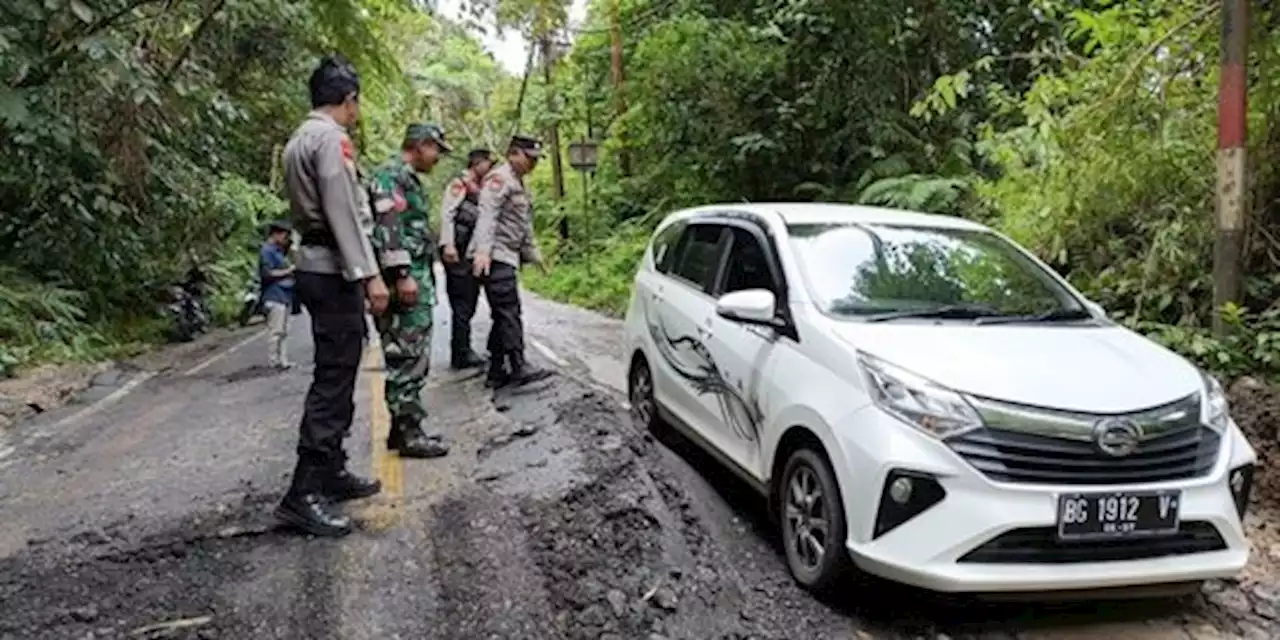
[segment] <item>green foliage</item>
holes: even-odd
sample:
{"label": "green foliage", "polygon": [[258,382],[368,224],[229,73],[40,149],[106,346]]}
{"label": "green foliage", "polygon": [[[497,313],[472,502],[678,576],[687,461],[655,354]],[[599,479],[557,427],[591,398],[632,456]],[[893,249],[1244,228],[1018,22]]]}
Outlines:
{"label": "green foliage", "polygon": [[[1252,215],[1247,238],[1245,297],[1239,309],[1215,311],[1211,304],[1216,100],[1221,15],[1217,4],[1158,0],[1125,3],[1058,0],[861,4],[830,0],[726,2],[630,0],[622,3],[627,110],[615,116],[608,76],[607,4],[593,5],[591,20],[560,76],[562,94],[573,98],[558,120],[562,130],[582,134],[587,112],[608,124],[603,159],[588,214],[573,195],[565,208],[572,222],[583,216],[610,222],[572,239],[579,250],[561,257],[551,278],[530,278],[532,285],[560,298],[583,300],[627,288],[632,274],[621,268],[617,283],[601,277],[616,256],[640,255],[644,234],[665,213],[680,206],[718,202],[785,200],[845,201],[965,216],[993,225],[1035,252],[1126,323],[1219,372],[1280,375],[1276,355],[1280,257],[1280,75],[1251,73],[1250,103]],[[1261,71],[1280,63],[1280,10],[1258,8],[1249,67]],[[1214,338],[1208,330],[1215,313],[1227,314],[1230,332]],[[625,150],[634,158],[632,175],[623,175],[618,162]],[[623,220],[636,220],[638,227],[616,230]]]}
{"label": "green foliage", "polygon": [[0,336],[6,370],[33,359],[75,359],[115,344],[152,339],[162,292],[195,261],[211,271],[218,288],[213,304],[223,315],[251,270],[263,220],[280,215],[278,158],[285,139],[307,111],[306,79],[321,52],[339,51],[351,58],[362,72],[367,120],[358,139],[364,147],[395,145],[412,100],[402,68],[400,54],[432,21],[412,3],[400,0],[203,0],[195,3],[154,0],[12,0],[0,10],[0,134],[0,284],[9,335]]}

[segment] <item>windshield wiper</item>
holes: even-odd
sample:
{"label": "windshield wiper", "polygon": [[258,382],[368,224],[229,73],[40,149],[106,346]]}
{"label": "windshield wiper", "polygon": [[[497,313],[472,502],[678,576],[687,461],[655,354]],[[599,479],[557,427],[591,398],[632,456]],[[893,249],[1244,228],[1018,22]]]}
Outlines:
{"label": "windshield wiper", "polygon": [[880,322],[899,319],[914,318],[961,319],[973,319],[998,317],[1002,315],[994,309],[979,305],[952,304],[920,309],[902,310],[869,315],[865,317],[865,322]]}
{"label": "windshield wiper", "polygon": [[1086,309],[1081,308],[1077,309],[1055,309],[1037,314],[1007,315],[980,318],[976,319],[974,324],[984,325],[997,324],[1050,322],[1080,320],[1089,319],[1093,317]]}

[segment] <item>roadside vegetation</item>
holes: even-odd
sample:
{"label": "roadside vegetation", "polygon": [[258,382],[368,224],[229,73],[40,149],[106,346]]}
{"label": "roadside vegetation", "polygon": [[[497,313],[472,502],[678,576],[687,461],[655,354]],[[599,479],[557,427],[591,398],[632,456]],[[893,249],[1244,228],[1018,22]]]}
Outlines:
{"label": "roadside vegetation", "polygon": [[[305,78],[319,53],[339,49],[355,61],[365,78],[364,121],[356,139],[365,164],[379,161],[393,150],[405,121],[414,118],[442,121],[458,147],[482,143],[500,151],[510,131],[557,132],[562,146],[561,198],[550,160],[533,175],[539,233],[554,267],[549,276],[528,272],[527,284],[544,294],[617,315],[624,310],[635,265],[652,226],[671,209],[708,202],[788,200],[857,202],[960,215],[989,223],[1028,246],[1123,321],[1225,376],[1280,374],[1280,150],[1280,77],[1265,71],[1280,67],[1280,9],[1256,7],[1249,58],[1251,203],[1242,305],[1214,310],[1211,289],[1220,8],[1215,2],[1071,0],[863,3],[834,0],[619,0],[617,8],[623,83],[614,85],[611,0],[590,0],[586,23],[569,28],[564,0],[484,0],[469,5],[465,22],[446,20],[414,0],[204,0],[182,4],[157,0],[16,0],[0,8],[0,129],[6,161],[0,166],[0,375],[32,362],[95,359],[140,349],[160,338],[157,296],[197,258],[215,274],[224,319],[251,270],[262,223],[285,211],[279,197],[278,150],[306,109]],[[524,75],[502,71],[467,29],[517,29],[535,44]],[[590,137],[600,141],[600,157],[584,202],[582,176],[569,167],[568,143]],[[430,178],[436,187],[460,166],[453,159]],[[1215,313],[1227,318],[1227,333],[1210,333]]]}

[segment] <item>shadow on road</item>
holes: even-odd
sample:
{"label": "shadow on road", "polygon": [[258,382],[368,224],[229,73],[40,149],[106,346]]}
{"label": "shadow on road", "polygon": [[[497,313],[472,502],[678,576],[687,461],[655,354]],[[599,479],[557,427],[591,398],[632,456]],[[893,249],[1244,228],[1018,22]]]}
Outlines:
{"label": "shadow on road", "polygon": [[[1011,637],[1016,630],[1126,622],[1175,617],[1194,608],[1193,596],[1138,599],[1065,600],[1050,594],[1025,602],[996,602],[978,597],[938,593],[907,586],[867,575],[850,576],[846,583],[829,595],[815,596],[833,611],[859,621],[873,629],[905,634],[938,632],[974,634],[1004,633]],[[653,435],[697,472],[744,522],[755,537],[767,547],[779,564],[779,571],[785,571],[785,555],[777,528],[771,520],[765,500],[745,482],[690,440],[674,429],[664,428]]]}

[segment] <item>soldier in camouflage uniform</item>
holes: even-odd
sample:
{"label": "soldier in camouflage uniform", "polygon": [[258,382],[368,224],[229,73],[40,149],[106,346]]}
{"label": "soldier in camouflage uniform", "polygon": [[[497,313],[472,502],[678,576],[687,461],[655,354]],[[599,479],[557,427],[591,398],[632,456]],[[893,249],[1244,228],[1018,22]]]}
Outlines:
{"label": "soldier in camouflage uniform", "polygon": [[443,130],[435,124],[413,124],[408,127],[400,154],[376,169],[371,176],[369,190],[375,218],[372,240],[386,281],[396,283],[388,313],[376,319],[387,368],[385,395],[392,421],[387,447],[405,458],[432,458],[446,455],[449,449],[440,436],[427,434],[423,427],[428,415],[422,396],[429,370],[433,332],[433,312],[436,296],[433,268],[436,246],[428,225],[429,203],[417,173],[430,172],[441,155],[450,152]]}

